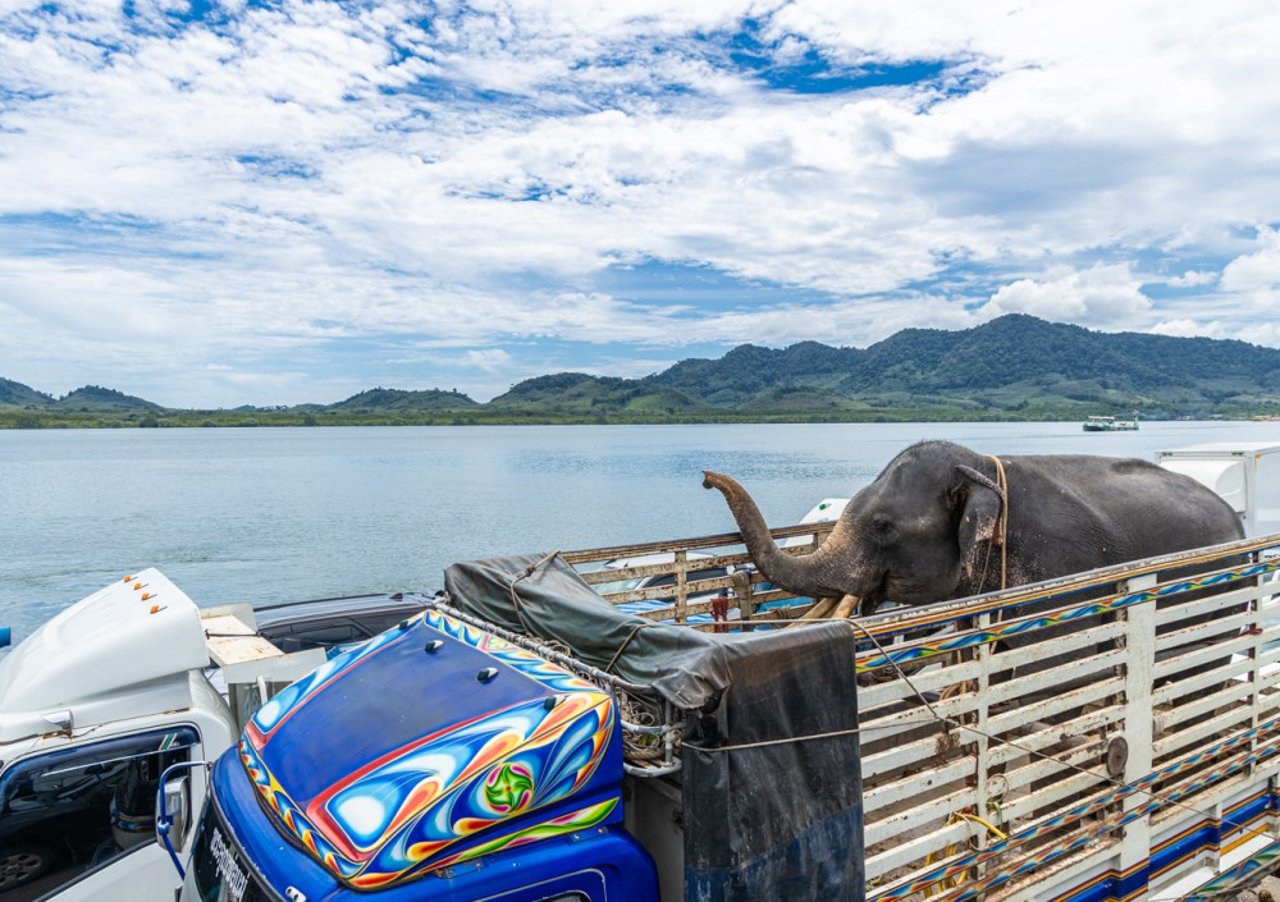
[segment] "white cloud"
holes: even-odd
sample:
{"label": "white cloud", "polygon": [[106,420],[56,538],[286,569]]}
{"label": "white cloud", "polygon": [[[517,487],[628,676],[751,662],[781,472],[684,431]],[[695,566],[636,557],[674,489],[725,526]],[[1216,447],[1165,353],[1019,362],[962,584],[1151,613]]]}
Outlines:
{"label": "white cloud", "polygon": [[1215,320],[1207,322],[1186,318],[1167,320],[1156,323],[1150,331],[1156,334],[1178,337],[1198,337],[1221,338],[1234,337],[1227,335],[1221,322]]}
{"label": "white cloud", "polygon": [[[543,0],[435,9],[404,0],[366,6],[284,0],[268,8],[223,3],[224,25],[175,24],[185,5],[151,0],[131,19],[116,6],[80,0],[55,7],[9,1],[0,10],[0,303],[6,310],[0,360],[48,386],[128,374],[153,394],[195,395],[202,366],[262,374],[283,353],[305,359],[314,384],[348,384],[329,372],[323,349],[341,339],[414,341],[472,351],[471,369],[497,375],[537,359],[509,341],[634,342],[642,355],[692,341],[865,344],[905,325],[963,326],[1012,310],[1103,327],[1214,329],[1231,336],[1276,310],[1280,243],[1273,229],[1247,240],[1240,228],[1275,220],[1280,194],[1269,149],[1280,142],[1280,94],[1269,89],[1280,14],[1271,4],[1111,3],[1060,5],[797,3]],[[764,88],[750,71],[732,69],[724,39],[752,16],[783,66],[814,50],[834,64],[872,67],[945,59],[982,89],[946,92],[928,84],[816,95]],[[645,308],[596,283],[613,263],[680,262],[778,286],[772,302],[702,308],[673,289],[670,302]],[[1232,305],[1203,316],[1141,294],[1141,282],[1210,288],[1219,259]],[[1008,283],[964,297],[931,284],[939,276],[952,285]],[[149,346],[145,357],[121,350],[120,337]],[[1173,279],[1144,275],[1149,256]],[[976,316],[964,307],[990,295]]]}
{"label": "white cloud", "polygon": [[1218,278],[1215,273],[1197,270],[1190,270],[1179,276],[1165,280],[1165,284],[1174,287],[1196,287],[1213,283]]}
{"label": "white cloud", "polygon": [[1253,253],[1239,256],[1226,266],[1221,277],[1221,287],[1227,291],[1244,292],[1280,287],[1280,230],[1263,229],[1258,237],[1259,250]]}
{"label": "white cloud", "polygon": [[1226,321],[1215,319],[1180,318],[1158,322],[1149,330],[1153,333],[1178,337],[1200,337],[1236,340],[1258,345],[1280,348],[1280,321],[1273,319],[1256,319],[1251,322]]}
{"label": "white cloud", "polygon": [[511,356],[506,350],[495,348],[480,350],[470,350],[464,355],[463,365],[481,370],[487,373],[496,373],[509,366],[511,362]]}
{"label": "white cloud", "polygon": [[1087,270],[1051,274],[1044,280],[1020,279],[999,289],[981,309],[984,314],[995,316],[1007,313],[1024,313],[1048,319],[1095,326],[1121,326],[1140,320],[1151,309],[1151,301],[1140,290],[1141,282],[1133,277],[1127,264],[1117,265],[1097,265]]}

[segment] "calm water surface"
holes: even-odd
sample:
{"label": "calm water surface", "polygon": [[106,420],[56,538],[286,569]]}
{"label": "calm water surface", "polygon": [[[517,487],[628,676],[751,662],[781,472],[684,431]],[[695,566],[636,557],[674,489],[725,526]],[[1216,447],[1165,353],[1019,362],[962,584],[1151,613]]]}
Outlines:
{"label": "calm water surface", "polygon": [[793,524],[822,496],[847,496],[871,480],[891,457],[914,440],[941,438],[995,453],[1099,453],[1150,459],[1159,450],[1205,441],[1280,440],[1280,423],[1145,423],[1137,433],[1084,434],[1078,423],[325,428],[0,431],[0,530],[7,552],[0,560],[0,623],[13,626],[15,642],[56,611],[128,572],[156,565],[203,606],[244,600],[259,603],[377,591],[436,590],[444,567],[457,560],[509,553],[571,549],[731,531],[735,526],[719,494],[702,490],[700,470],[713,469],[735,476],[752,492],[772,525]]}

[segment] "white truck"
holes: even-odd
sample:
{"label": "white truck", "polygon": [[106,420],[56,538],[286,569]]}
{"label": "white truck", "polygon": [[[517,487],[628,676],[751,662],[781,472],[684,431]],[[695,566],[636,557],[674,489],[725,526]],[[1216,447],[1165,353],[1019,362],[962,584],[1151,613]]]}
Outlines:
{"label": "white truck", "polygon": [[1222,496],[1240,514],[1247,536],[1280,532],[1280,442],[1257,441],[1253,442],[1203,443],[1157,453],[1156,462],[1162,467],[1193,477]]}
{"label": "white truck", "polygon": [[[147,569],[115,582],[60,612],[0,659],[0,901],[27,899],[62,888],[59,900],[171,898],[179,879],[166,851],[154,841],[156,782],[167,765],[213,758],[234,743],[247,718],[265,697],[326,662],[326,646],[362,640],[421,608],[412,599],[372,596],[327,600],[258,610],[244,604],[202,610],[158,570]],[[177,818],[171,833],[176,847],[184,848],[190,812],[199,808],[205,795],[205,772],[193,767],[165,787]]]}

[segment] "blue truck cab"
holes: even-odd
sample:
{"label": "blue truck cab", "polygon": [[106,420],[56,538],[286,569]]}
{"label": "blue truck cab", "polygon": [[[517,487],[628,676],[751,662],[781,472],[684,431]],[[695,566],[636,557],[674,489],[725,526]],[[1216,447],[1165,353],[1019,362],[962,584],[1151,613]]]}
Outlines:
{"label": "blue truck cab", "polygon": [[438,610],[429,610],[332,660],[267,703],[251,719],[237,747],[222,755],[212,770],[213,792],[194,842],[181,899],[187,902],[280,900],[315,902],[375,898],[383,902],[427,898],[439,900],[646,900],[659,898],[653,858],[623,829],[623,757],[617,705],[611,694],[567,669]]}

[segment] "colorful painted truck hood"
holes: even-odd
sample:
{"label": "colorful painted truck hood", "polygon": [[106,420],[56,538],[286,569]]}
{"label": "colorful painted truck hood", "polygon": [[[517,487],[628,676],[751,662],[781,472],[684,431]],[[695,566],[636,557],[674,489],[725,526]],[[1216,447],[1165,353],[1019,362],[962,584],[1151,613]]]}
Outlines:
{"label": "colorful painted truck hood", "polygon": [[238,750],[248,775],[280,826],[342,882],[360,890],[389,886],[465,860],[620,819],[621,749],[613,700],[598,687],[533,654],[434,610],[429,611],[332,660],[264,705],[247,726]]}

